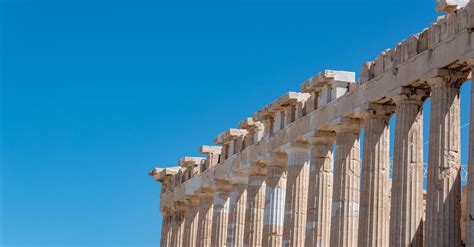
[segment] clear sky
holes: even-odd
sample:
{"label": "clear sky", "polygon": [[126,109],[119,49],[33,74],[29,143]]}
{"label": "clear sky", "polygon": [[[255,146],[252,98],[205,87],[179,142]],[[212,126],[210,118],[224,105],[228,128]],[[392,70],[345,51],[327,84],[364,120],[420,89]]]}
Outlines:
{"label": "clear sky", "polygon": [[[181,156],[197,156],[199,145],[212,144],[213,138],[223,130],[232,127],[285,92],[298,89],[301,82],[323,69],[358,71],[364,61],[374,59],[380,52],[428,26],[436,17],[435,0],[334,1],[302,0],[178,1],[140,0],[41,0],[3,0],[1,7],[1,148],[0,201],[1,211],[0,246],[159,246],[161,218],[158,208],[160,186],[146,174],[155,166],[175,166]],[[469,85],[465,85],[462,96],[462,125],[468,122]],[[463,164],[466,160],[468,128],[463,128]]]}

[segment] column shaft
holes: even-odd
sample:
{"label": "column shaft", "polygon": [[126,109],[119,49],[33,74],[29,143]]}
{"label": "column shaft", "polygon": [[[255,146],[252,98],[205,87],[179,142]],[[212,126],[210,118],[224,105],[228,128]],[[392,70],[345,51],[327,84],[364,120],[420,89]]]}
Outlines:
{"label": "column shaft", "polygon": [[229,192],[225,191],[218,191],[214,193],[214,198],[213,219],[212,240],[211,242],[212,246],[219,247],[225,247],[227,238],[227,230],[229,210]]}
{"label": "column shaft", "polygon": [[283,237],[283,246],[304,246],[305,242],[307,205],[310,161],[310,148],[306,147],[291,147],[286,150],[288,157],[288,173],[285,203],[285,212],[284,223],[285,227]]}
{"label": "column shaft", "polygon": [[247,196],[247,184],[232,184],[232,191],[230,197],[230,206],[228,223],[227,236],[227,247],[235,247],[244,246],[244,241],[245,219],[245,211]]}
{"label": "column shaft", "polygon": [[268,164],[267,168],[265,202],[264,222],[263,233],[263,247],[282,246],[284,224],[283,226],[285,211],[285,201],[287,177],[287,167],[283,165]]}
{"label": "column shaft", "polygon": [[305,246],[329,246],[331,225],[331,207],[333,192],[333,143],[331,137],[331,141],[320,142],[315,143],[311,151],[311,159],[309,181],[309,190],[307,216],[306,241]]}
{"label": "column shaft", "polygon": [[[467,226],[466,235],[466,247],[474,247],[474,87],[471,83],[471,101],[470,108],[471,106],[470,119],[470,128],[469,151],[468,172],[467,193],[467,203],[466,222]],[[472,68],[471,71],[474,71]]]}
{"label": "column shaft", "polygon": [[172,239],[171,235],[172,231],[171,226],[172,216],[171,216],[167,214],[163,214],[162,227],[162,231],[161,235],[160,246],[166,247],[170,247],[171,245],[171,239]]}
{"label": "column shaft", "polygon": [[385,115],[373,115],[370,112],[365,121],[364,141],[363,152],[361,182],[361,198],[359,226],[358,246],[388,246],[389,240],[389,226],[390,208],[387,208],[387,203],[390,191],[389,182],[390,157],[389,148],[389,117]]}
{"label": "column shaft", "polygon": [[331,235],[330,246],[357,246],[359,210],[359,199],[360,195],[359,188],[360,166],[360,150],[359,131],[355,129],[342,129],[337,130],[336,143],[336,154],[334,180],[333,202],[332,207]]}
{"label": "column shaft", "polygon": [[198,239],[198,247],[206,247],[211,246],[212,223],[213,217],[213,197],[208,194],[202,194],[200,196],[199,211],[199,215],[198,220],[199,218]]}
{"label": "column shaft", "polygon": [[460,200],[461,196],[460,177],[460,115],[459,84],[455,83],[451,84],[449,80],[444,79],[440,79],[431,84],[432,93],[431,98],[430,133],[429,155],[428,166],[428,179],[426,219],[426,237],[425,242],[427,246],[460,246]]}
{"label": "column shaft", "polygon": [[417,100],[407,98],[397,101],[396,111],[396,122],[392,182],[392,188],[390,222],[390,246],[423,246],[422,224],[423,206],[423,120],[421,108],[422,102]]}
{"label": "column shaft", "polygon": [[185,223],[184,216],[184,209],[180,206],[176,206],[177,209],[175,210],[173,218],[174,218],[173,223],[172,244],[173,247],[179,247],[183,246],[184,234],[184,227]]}
{"label": "column shaft", "polygon": [[199,205],[199,200],[193,199],[189,201],[188,200],[187,207],[185,214],[185,220],[184,237],[183,246],[190,247],[196,247],[197,245],[198,235],[197,237],[198,227]]}
{"label": "column shaft", "polygon": [[260,174],[255,175],[250,175],[247,190],[247,204],[245,216],[245,221],[244,246],[261,246],[262,242],[263,221],[265,196],[265,176]]}

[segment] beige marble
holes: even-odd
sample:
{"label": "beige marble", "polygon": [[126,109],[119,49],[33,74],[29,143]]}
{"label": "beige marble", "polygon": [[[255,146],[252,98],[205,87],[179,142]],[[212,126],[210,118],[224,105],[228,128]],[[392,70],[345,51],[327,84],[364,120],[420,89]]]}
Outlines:
{"label": "beige marble", "polygon": [[461,244],[460,237],[460,200],[461,196],[460,173],[460,100],[459,96],[460,90],[460,83],[465,82],[467,74],[459,74],[459,79],[455,74],[448,77],[437,75],[429,79],[428,82],[431,88],[430,142],[429,147],[428,172],[428,180],[426,218],[426,228],[425,245],[432,246],[457,246]]}
{"label": "beige marble", "polygon": [[319,131],[311,140],[313,144],[311,151],[311,158],[309,180],[309,189],[307,214],[306,233],[305,246],[329,246],[330,240],[331,220],[331,216],[333,189],[333,146],[335,139],[335,133],[328,131]]}
{"label": "beige marble", "polygon": [[339,119],[336,125],[336,152],[334,168],[334,183],[331,226],[330,243],[331,246],[357,246],[359,215],[360,192],[359,190],[360,168],[360,142],[359,138],[360,122],[354,119]]}
{"label": "beige marble", "polygon": [[[421,32],[410,36],[378,54],[373,61],[363,62],[357,80],[354,72],[331,70],[323,70],[301,84],[301,92],[287,92],[242,121],[238,127],[228,129],[217,136],[214,141],[217,146],[202,146],[200,151],[205,157],[185,157],[180,160],[179,167],[153,169],[150,175],[161,184],[160,209],[164,216],[162,238],[162,246],[190,245],[194,214],[188,206],[183,210],[174,207],[199,197],[197,240],[197,246],[282,246],[362,246],[401,246],[460,246],[459,207],[459,115],[459,104],[458,91],[472,67],[474,55],[474,4],[463,0],[438,0],[437,5],[438,11],[446,12]],[[366,116],[367,106],[396,104],[395,140],[392,179],[386,177],[387,155],[386,119]],[[426,92],[431,92],[432,106],[430,124],[429,171],[426,215],[423,197],[423,143],[422,104],[430,95]],[[474,180],[472,175],[468,176],[467,226],[466,245],[474,247],[474,220],[470,220],[474,210]],[[336,132],[336,149],[332,176],[330,170],[330,145],[313,142],[319,132]],[[219,186],[220,182],[238,184],[233,181],[236,174],[244,174],[250,178],[234,190],[226,190]],[[362,182],[360,178],[359,132],[362,127],[367,134],[366,147],[362,159]],[[471,125],[469,156],[469,169],[472,174],[474,155],[474,129]],[[285,164],[273,165],[268,161],[275,155],[287,155]],[[297,145],[306,146],[304,152],[287,149]],[[232,191],[242,199],[233,201]],[[440,78],[448,84],[439,87]],[[246,204],[244,220],[242,216],[243,204]],[[387,224],[391,233],[387,237]],[[214,206],[214,198],[220,199]]]}
{"label": "beige marble", "polygon": [[247,196],[247,184],[234,183],[232,186],[232,190],[230,196],[230,204],[228,224],[227,231],[227,247],[236,247],[244,245],[245,217],[245,212]]}
{"label": "beige marble", "polygon": [[257,173],[249,176],[247,191],[247,203],[245,215],[244,240],[244,246],[262,246],[263,223],[265,200],[265,192],[266,188],[265,181],[265,173]]}
{"label": "beige marble", "polygon": [[278,161],[278,160],[267,165],[266,185],[265,200],[264,222],[263,235],[263,241],[262,246],[266,247],[277,246],[281,246],[283,242],[283,234],[284,224],[283,226],[285,211],[285,199],[286,193],[287,173],[286,160]]}
{"label": "beige marble", "polygon": [[199,211],[198,226],[198,242],[197,247],[204,247],[211,246],[212,231],[213,217],[213,197],[212,193],[203,193],[199,195],[200,197]]}
{"label": "beige marble", "polygon": [[401,93],[394,96],[396,107],[395,137],[392,182],[390,225],[390,246],[423,246],[423,224],[422,226],[423,208],[423,128],[422,101],[424,93],[418,95],[416,91],[408,88],[401,91]]}
{"label": "beige marble", "polygon": [[395,107],[380,105],[370,105],[364,111],[364,136],[361,181],[361,188],[359,224],[358,246],[389,246],[390,206],[387,202],[389,200],[390,186],[389,178],[390,162],[389,137],[390,139],[389,119]]}

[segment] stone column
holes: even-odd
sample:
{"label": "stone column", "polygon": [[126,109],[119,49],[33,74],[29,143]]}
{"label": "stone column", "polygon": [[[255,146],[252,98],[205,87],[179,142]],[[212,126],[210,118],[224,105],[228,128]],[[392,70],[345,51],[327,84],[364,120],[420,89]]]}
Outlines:
{"label": "stone column", "polygon": [[304,246],[305,242],[307,206],[310,158],[310,152],[311,150],[309,145],[295,143],[285,149],[288,156],[288,174],[286,192],[284,225],[285,225],[283,237],[283,246]]}
{"label": "stone column", "polygon": [[212,246],[221,247],[226,246],[227,234],[227,229],[228,223],[230,192],[231,186],[229,182],[225,181],[218,181],[215,190],[216,190],[213,194],[213,204],[214,202],[213,215],[212,238],[211,242]]}
{"label": "stone column", "polygon": [[272,159],[270,162],[266,163],[267,167],[265,202],[264,222],[263,233],[263,247],[282,246],[283,240],[285,205],[287,174],[287,161],[286,157],[278,159]]}
{"label": "stone column", "polygon": [[185,224],[184,215],[186,208],[185,204],[182,202],[176,202],[173,218],[173,222],[172,241],[172,246],[176,246],[178,247],[183,246],[184,234],[184,228]]}
{"label": "stone column", "polygon": [[211,246],[212,223],[213,219],[213,197],[212,193],[206,192],[199,195],[200,199],[199,208],[199,218],[198,216],[199,221],[198,226],[199,224],[198,233],[198,247],[206,247]]}
{"label": "stone column", "polygon": [[198,239],[197,235],[198,229],[199,202],[199,197],[194,197],[189,199],[188,199],[186,203],[187,207],[184,218],[185,218],[184,237],[183,246],[196,247],[197,245]]}
{"label": "stone column", "polygon": [[388,110],[380,105],[374,105],[366,109],[363,114],[365,118],[364,138],[362,164],[361,183],[360,213],[359,218],[359,227],[358,246],[388,246],[389,242],[390,213],[390,209],[387,204],[389,197],[390,189],[389,185],[390,155],[389,146],[390,140],[389,119],[393,109]]}
{"label": "stone column", "polygon": [[[466,229],[467,227],[466,234],[466,247],[474,247],[474,87],[471,83],[471,101],[470,108],[471,106],[470,119],[469,155],[468,168],[467,196]],[[474,60],[470,62],[471,68],[471,74],[474,70]]]}
{"label": "stone column", "polygon": [[359,189],[360,167],[360,147],[359,134],[360,124],[358,120],[348,119],[338,119],[335,126],[336,134],[336,153],[334,179],[334,185],[332,210],[330,246],[357,246],[359,211],[359,200],[360,194]]}
{"label": "stone column", "polygon": [[247,196],[247,184],[243,183],[232,183],[232,190],[230,196],[230,206],[228,223],[227,240],[227,247],[235,247],[244,246],[245,217],[245,211]]}
{"label": "stone column", "polygon": [[255,172],[249,176],[247,191],[247,203],[245,215],[244,240],[244,246],[261,246],[262,244],[263,221],[265,196],[265,173],[262,168],[262,171]]}
{"label": "stone column", "polygon": [[333,192],[333,145],[335,138],[335,133],[327,131],[319,131],[312,139],[313,146],[311,150],[311,157],[309,181],[309,190],[307,214],[306,235],[306,239],[305,246],[329,246],[331,225],[331,207]]}
{"label": "stone column", "polygon": [[160,246],[165,247],[171,247],[172,231],[172,216],[171,212],[165,211],[167,212],[163,212],[162,229],[160,242]]}
{"label": "stone column", "polygon": [[428,176],[428,180],[426,218],[426,231],[425,246],[460,246],[460,204],[461,192],[460,179],[460,100],[459,102],[460,85],[465,79],[438,76],[428,80],[431,90],[430,140],[429,145]]}
{"label": "stone column", "polygon": [[423,246],[423,228],[422,224],[423,208],[423,132],[422,97],[415,92],[407,89],[407,91],[398,95],[393,98],[396,104],[396,122],[393,165],[390,223],[390,246]]}

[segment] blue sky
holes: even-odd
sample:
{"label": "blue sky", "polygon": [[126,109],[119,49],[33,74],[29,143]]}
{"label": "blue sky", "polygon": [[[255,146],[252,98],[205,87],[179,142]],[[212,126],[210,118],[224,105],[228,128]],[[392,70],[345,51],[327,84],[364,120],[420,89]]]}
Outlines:
{"label": "blue sky", "polygon": [[[213,138],[223,130],[232,127],[285,92],[298,89],[301,82],[323,69],[358,71],[361,64],[376,57],[378,53],[428,26],[436,17],[435,0],[385,1],[332,1],[276,0],[206,1],[96,0],[37,1],[29,0],[3,0],[1,9],[1,136],[0,203],[1,209],[0,246],[159,246],[161,217],[158,211],[159,185],[146,175],[154,166],[174,166],[180,157],[198,155],[199,145],[212,144]],[[462,124],[469,122],[469,85],[465,84],[462,96]],[[463,163],[466,159],[468,128],[463,128]]]}

